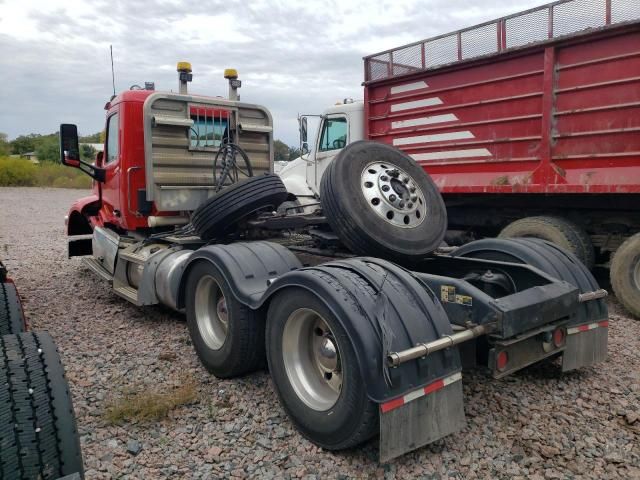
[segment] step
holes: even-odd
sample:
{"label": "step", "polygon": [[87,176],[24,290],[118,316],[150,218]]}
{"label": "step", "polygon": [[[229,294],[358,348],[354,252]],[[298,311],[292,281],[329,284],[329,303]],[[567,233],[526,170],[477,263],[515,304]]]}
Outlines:
{"label": "step", "polygon": [[143,265],[149,257],[147,256],[143,256],[138,254],[134,252],[129,252],[125,250],[119,252],[119,258],[125,260],[129,262]]}
{"label": "step", "polygon": [[114,292],[120,296],[133,303],[138,305],[138,291],[132,287],[128,286],[120,286],[114,288]]}
{"label": "step", "polygon": [[100,262],[91,257],[83,257],[83,263],[88,267],[103,280],[112,281],[113,277],[110,272],[105,269]]}

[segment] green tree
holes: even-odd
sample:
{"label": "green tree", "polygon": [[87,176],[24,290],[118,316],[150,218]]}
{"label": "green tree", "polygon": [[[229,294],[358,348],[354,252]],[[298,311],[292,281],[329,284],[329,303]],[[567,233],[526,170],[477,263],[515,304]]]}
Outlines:
{"label": "green tree", "polygon": [[299,148],[297,147],[289,147],[288,158],[289,161],[293,160],[299,157],[300,157],[301,153]]}
{"label": "green tree", "polygon": [[52,134],[45,136],[41,137],[36,146],[35,151],[37,157],[39,161],[48,161],[55,162],[59,161],[60,153],[59,154],[58,134]]}
{"label": "green tree", "polygon": [[0,156],[5,156],[9,154],[10,150],[10,145],[7,139],[8,139],[7,134],[0,132]]}
{"label": "green tree", "polygon": [[279,140],[274,140],[274,161],[289,161],[289,147],[283,142]]}
{"label": "green tree", "polygon": [[79,137],[79,142],[82,143],[103,143],[103,140],[101,140],[101,132],[97,132],[95,133],[90,135],[84,136]]}
{"label": "green tree", "polygon": [[13,155],[14,154],[18,154],[20,155],[29,152],[35,151],[38,142],[42,135],[36,134],[29,134],[27,135],[21,135],[16,138],[10,142]]}
{"label": "green tree", "polygon": [[[97,151],[92,146],[85,143],[80,145],[80,151],[81,159],[88,162],[93,162],[95,159]],[[93,142],[96,143],[98,142]]]}

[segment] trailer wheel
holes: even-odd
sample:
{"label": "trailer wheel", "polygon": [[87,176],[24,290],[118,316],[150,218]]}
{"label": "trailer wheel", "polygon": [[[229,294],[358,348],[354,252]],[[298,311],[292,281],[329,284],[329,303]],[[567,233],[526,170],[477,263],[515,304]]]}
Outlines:
{"label": "trailer wheel", "polygon": [[320,187],[322,206],[328,222],[341,241],[353,252],[360,255],[371,255],[407,261],[423,258],[436,249],[443,240],[447,225],[446,209],[438,189],[432,180],[412,158],[393,147],[376,142],[358,141],[346,146],[331,163],[323,175]]}
{"label": "trailer wheel", "polygon": [[24,331],[25,321],[19,296],[16,288],[14,284],[10,282],[0,283],[0,335],[19,333]]}
{"label": "trailer wheel", "polygon": [[535,216],[521,219],[515,221],[503,229],[498,236],[501,238],[509,238],[528,237],[537,238],[549,241],[556,244],[572,253],[590,269],[592,268],[595,262],[595,254],[593,245],[589,236],[583,228],[575,223],[564,218],[551,216]]}
{"label": "trailer wheel", "polygon": [[207,200],[194,211],[191,220],[196,231],[203,240],[208,241],[222,237],[231,232],[238,222],[259,210],[268,209],[274,210],[287,199],[287,191],[279,176],[274,174],[265,174],[238,182],[226,188],[219,193]]}
{"label": "trailer wheel", "polygon": [[613,257],[610,269],[610,278],[612,286],[617,298],[629,312],[637,318],[640,318],[640,232],[630,237],[618,248]]}
{"label": "trailer wheel", "polygon": [[207,370],[220,378],[229,378],[254,371],[262,367],[265,359],[264,332],[264,324],[255,312],[235,299],[225,278],[215,266],[208,261],[199,261],[189,272],[186,285],[186,316],[189,333],[198,357]]}
{"label": "trailer wheel", "polygon": [[7,335],[0,337],[0,421],[0,478],[53,479],[76,473],[83,475],[83,467],[78,433],[70,395],[63,368],[55,345],[49,334],[29,332],[15,335]]}
{"label": "trailer wheel", "polygon": [[297,288],[289,288],[280,292],[270,304],[267,320],[267,357],[271,374],[281,403],[296,426],[303,435],[322,447],[332,451],[352,447],[372,437],[377,431],[378,412],[375,403],[369,400],[362,380],[353,348],[344,330],[334,315],[318,297],[309,291]]}

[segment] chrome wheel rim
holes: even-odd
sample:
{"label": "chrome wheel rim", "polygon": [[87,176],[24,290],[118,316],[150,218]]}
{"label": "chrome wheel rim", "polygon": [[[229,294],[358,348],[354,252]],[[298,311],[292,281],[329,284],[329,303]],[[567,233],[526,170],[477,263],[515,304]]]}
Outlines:
{"label": "chrome wheel rim", "polygon": [[195,314],[197,326],[201,336],[207,347],[213,350],[219,350],[223,345],[226,339],[228,330],[228,312],[225,298],[216,280],[211,275],[206,275],[198,280],[195,291]]}
{"label": "chrome wheel rim", "polygon": [[370,208],[388,223],[401,228],[415,228],[423,222],[427,214],[427,208],[424,195],[414,179],[405,171],[397,167],[381,162],[372,162],[363,169],[361,177],[361,186],[362,192]]}
{"label": "chrome wheel rim", "polygon": [[299,399],[312,409],[318,411],[325,411],[333,407],[338,400],[342,387],[343,374],[339,349],[333,333],[324,319],[314,310],[303,308],[293,312],[286,321],[282,338],[282,352],[286,373],[289,381]]}

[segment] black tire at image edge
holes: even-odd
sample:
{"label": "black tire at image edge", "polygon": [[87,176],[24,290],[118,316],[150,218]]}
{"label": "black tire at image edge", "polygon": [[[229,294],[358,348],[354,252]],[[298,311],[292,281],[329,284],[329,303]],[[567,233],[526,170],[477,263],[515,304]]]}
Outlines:
{"label": "black tire at image edge", "polygon": [[83,466],[78,432],[70,394],[64,372],[56,346],[48,333],[40,332],[29,332],[0,337],[0,384],[8,387],[0,390],[0,472],[0,478],[43,479],[54,479],[76,473],[83,477]]}
{"label": "black tire at image edge", "polygon": [[24,317],[18,293],[14,284],[10,282],[0,283],[0,335],[13,334],[24,331]]}

